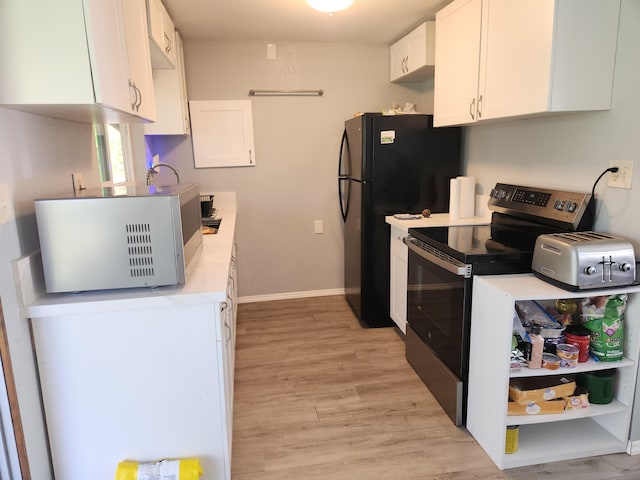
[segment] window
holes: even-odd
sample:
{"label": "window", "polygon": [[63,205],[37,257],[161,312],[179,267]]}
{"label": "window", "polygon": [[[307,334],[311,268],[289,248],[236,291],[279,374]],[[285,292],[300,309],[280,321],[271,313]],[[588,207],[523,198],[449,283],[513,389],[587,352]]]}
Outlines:
{"label": "window", "polygon": [[94,124],[94,134],[96,143],[101,181],[103,185],[112,185],[123,184],[133,180],[130,143],[130,136],[128,124]]}

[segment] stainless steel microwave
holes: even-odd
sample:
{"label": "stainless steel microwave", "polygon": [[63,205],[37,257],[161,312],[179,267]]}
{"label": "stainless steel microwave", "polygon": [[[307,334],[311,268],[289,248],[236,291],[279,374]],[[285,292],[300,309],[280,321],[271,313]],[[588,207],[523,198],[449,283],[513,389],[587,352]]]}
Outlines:
{"label": "stainless steel microwave", "polygon": [[157,186],[135,186],[118,186],[80,191],[76,196],[60,196],[35,200],[35,211],[42,258],[46,289],[49,293],[145,287],[181,284],[185,282],[187,266],[202,245],[199,188],[195,185]]}

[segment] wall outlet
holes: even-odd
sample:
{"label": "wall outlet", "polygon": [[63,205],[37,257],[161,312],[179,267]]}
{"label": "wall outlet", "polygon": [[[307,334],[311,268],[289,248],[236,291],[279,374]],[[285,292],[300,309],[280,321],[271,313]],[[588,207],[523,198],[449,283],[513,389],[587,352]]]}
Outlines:
{"label": "wall outlet", "polygon": [[317,234],[322,234],[323,232],[323,221],[321,220],[315,220],[314,223],[314,233]]}
{"label": "wall outlet", "polygon": [[0,225],[5,224],[11,222],[14,218],[14,211],[13,204],[8,184],[2,184],[0,187]]}
{"label": "wall outlet", "polygon": [[633,161],[611,161],[610,167],[618,167],[618,172],[611,172],[609,176],[608,185],[609,187],[626,189],[632,189]]}
{"label": "wall outlet", "polygon": [[74,172],[73,174],[72,172],[72,179],[73,189],[74,193],[78,193],[82,190],[86,189],[84,185],[82,173],[78,172]]}
{"label": "wall outlet", "polygon": [[160,163],[160,159],[159,154],[154,154],[152,158],[152,167],[158,165]]}

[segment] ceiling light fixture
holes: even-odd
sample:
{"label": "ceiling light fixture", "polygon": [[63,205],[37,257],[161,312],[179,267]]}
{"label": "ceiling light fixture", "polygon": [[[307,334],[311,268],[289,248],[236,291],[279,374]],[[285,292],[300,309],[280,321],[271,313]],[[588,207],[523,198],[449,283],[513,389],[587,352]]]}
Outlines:
{"label": "ceiling light fixture", "polygon": [[316,10],[332,14],[332,13],[343,10],[349,7],[353,2],[353,0],[307,0],[307,2],[310,6]]}

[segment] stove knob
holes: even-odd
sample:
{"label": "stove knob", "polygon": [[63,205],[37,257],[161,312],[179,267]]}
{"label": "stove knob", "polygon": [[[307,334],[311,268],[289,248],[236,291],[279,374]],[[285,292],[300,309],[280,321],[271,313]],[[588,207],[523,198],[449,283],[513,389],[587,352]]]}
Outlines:
{"label": "stove knob", "polygon": [[571,213],[575,211],[577,207],[577,204],[574,202],[568,201],[566,205],[566,211]]}
{"label": "stove knob", "polygon": [[628,272],[631,270],[632,266],[628,263],[623,263],[619,265],[619,267],[620,271],[627,272]]}
{"label": "stove knob", "polygon": [[584,268],[584,273],[587,275],[594,275],[597,271],[596,267],[592,266],[588,266]]}

